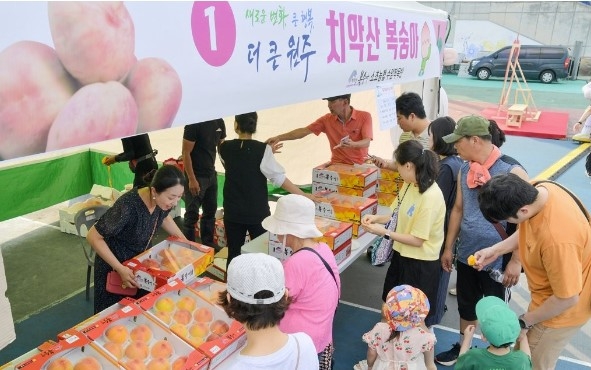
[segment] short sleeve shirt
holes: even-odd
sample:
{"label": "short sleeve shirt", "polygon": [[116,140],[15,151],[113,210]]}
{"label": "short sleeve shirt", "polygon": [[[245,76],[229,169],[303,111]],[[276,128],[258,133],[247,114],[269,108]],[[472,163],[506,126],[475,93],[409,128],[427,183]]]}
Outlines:
{"label": "short sleeve shirt", "polygon": [[329,113],[319,118],[306,127],[316,135],[324,132],[327,136],[332,154],[331,163],[358,164],[362,164],[366,160],[368,153],[368,148],[338,148],[334,149],[344,137],[348,136],[353,141],[359,141],[366,138],[373,139],[372,117],[370,113],[364,111],[360,111],[353,108],[350,119],[346,123],[341,122],[337,116]]}

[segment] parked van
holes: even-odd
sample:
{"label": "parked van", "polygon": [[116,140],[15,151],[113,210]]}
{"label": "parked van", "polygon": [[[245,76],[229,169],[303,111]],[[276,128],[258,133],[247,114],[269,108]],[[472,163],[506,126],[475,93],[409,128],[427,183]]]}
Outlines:
{"label": "parked van", "polygon": [[[528,45],[521,45],[518,60],[526,80],[531,80],[538,79],[544,83],[550,83],[559,78],[563,78],[567,77],[570,60],[568,49],[562,46]],[[478,77],[478,79],[485,80],[491,76],[504,77],[508,62],[512,46],[507,46],[489,55],[472,60],[469,65],[468,72],[470,75]],[[515,71],[519,74],[519,70]]]}

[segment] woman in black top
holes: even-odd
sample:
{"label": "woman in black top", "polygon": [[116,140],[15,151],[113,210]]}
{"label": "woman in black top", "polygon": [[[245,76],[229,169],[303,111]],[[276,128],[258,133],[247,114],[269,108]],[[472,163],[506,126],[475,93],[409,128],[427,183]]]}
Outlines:
{"label": "woman in black top", "polygon": [[[94,281],[94,298],[95,314],[120,301],[124,297],[106,291],[106,281],[108,272],[115,270],[121,277],[122,285],[128,287],[137,286],[132,270],[121,263],[136,256],[150,247],[152,239],[157,229],[161,226],[170,234],[184,239],[184,235],[168,213],[177,204],[184,192],[185,177],[179,169],[171,165],[165,165],[147,176],[146,181],[151,185],[140,188],[135,188],[121,196],[114,204],[97,222],[88,232],[87,239],[92,248],[96,251]],[[140,290],[135,297],[136,299],[148,293],[144,290]]]}

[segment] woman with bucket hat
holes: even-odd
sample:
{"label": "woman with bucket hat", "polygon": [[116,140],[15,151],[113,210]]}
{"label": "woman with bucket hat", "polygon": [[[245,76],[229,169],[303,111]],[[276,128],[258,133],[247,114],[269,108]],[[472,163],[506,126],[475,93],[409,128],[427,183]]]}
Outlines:
{"label": "woman with bucket hat", "polygon": [[340,294],[341,283],[335,258],[329,247],[324,243],[317,242],[315,238],[322,236],[315,223],[315,206],[313,201],[301,195],[292,194],[279,198],[274,214],[264,219],[262,223],[263,227],[270,232],[278,235],[279,241],[292,249],[293,253],[284,263],[286,286],[289,292],[292,302],[280,324],[280,329],[287,333],[304,332],[311,336],[318,354],[321,370],[331,369],[333,348],[332,337],[333,321]]}
{"label": "woman with bucket hat", "polygon": [[362,340],[368,344],[367,359],[362,361],[355,365],[354,370],[379,370],[402,369],[412,370],[418,368],[417,361],[421,353],[425,353],[425,365],[428,370],[436,369],[432,357],[428,359],[429,353],[434,346],[436,341],[435,335],[425,326],[424,320],[430,309],[428,298],[421,290],[408,285],[399,285],[390,290],[382,307],[382,313],[383,321],[376,324],[373,329],[362,336]]}

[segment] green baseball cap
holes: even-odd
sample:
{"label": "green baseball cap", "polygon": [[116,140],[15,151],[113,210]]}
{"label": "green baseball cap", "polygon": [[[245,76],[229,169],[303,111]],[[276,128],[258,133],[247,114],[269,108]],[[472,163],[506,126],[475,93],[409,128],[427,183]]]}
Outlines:
{"label": "green baseball cap", "polygon": [[476,305],[476,313],[482,332],[488,341],[495,347],[499,347],[505,344],[515,342],[519,335],[521,330],[517,316],[503,300],[495,296],[486,296],[478,301]]}
{"label": "green baseball cap", "polygon": [[490,135],[489,128],[490,123],[487,119],[481,116],[471,115],[459,119],[452,134],[447,135],[442,138],[446,143],[454,143],[459,140],[463,137],[470,136],[481,136]]}

